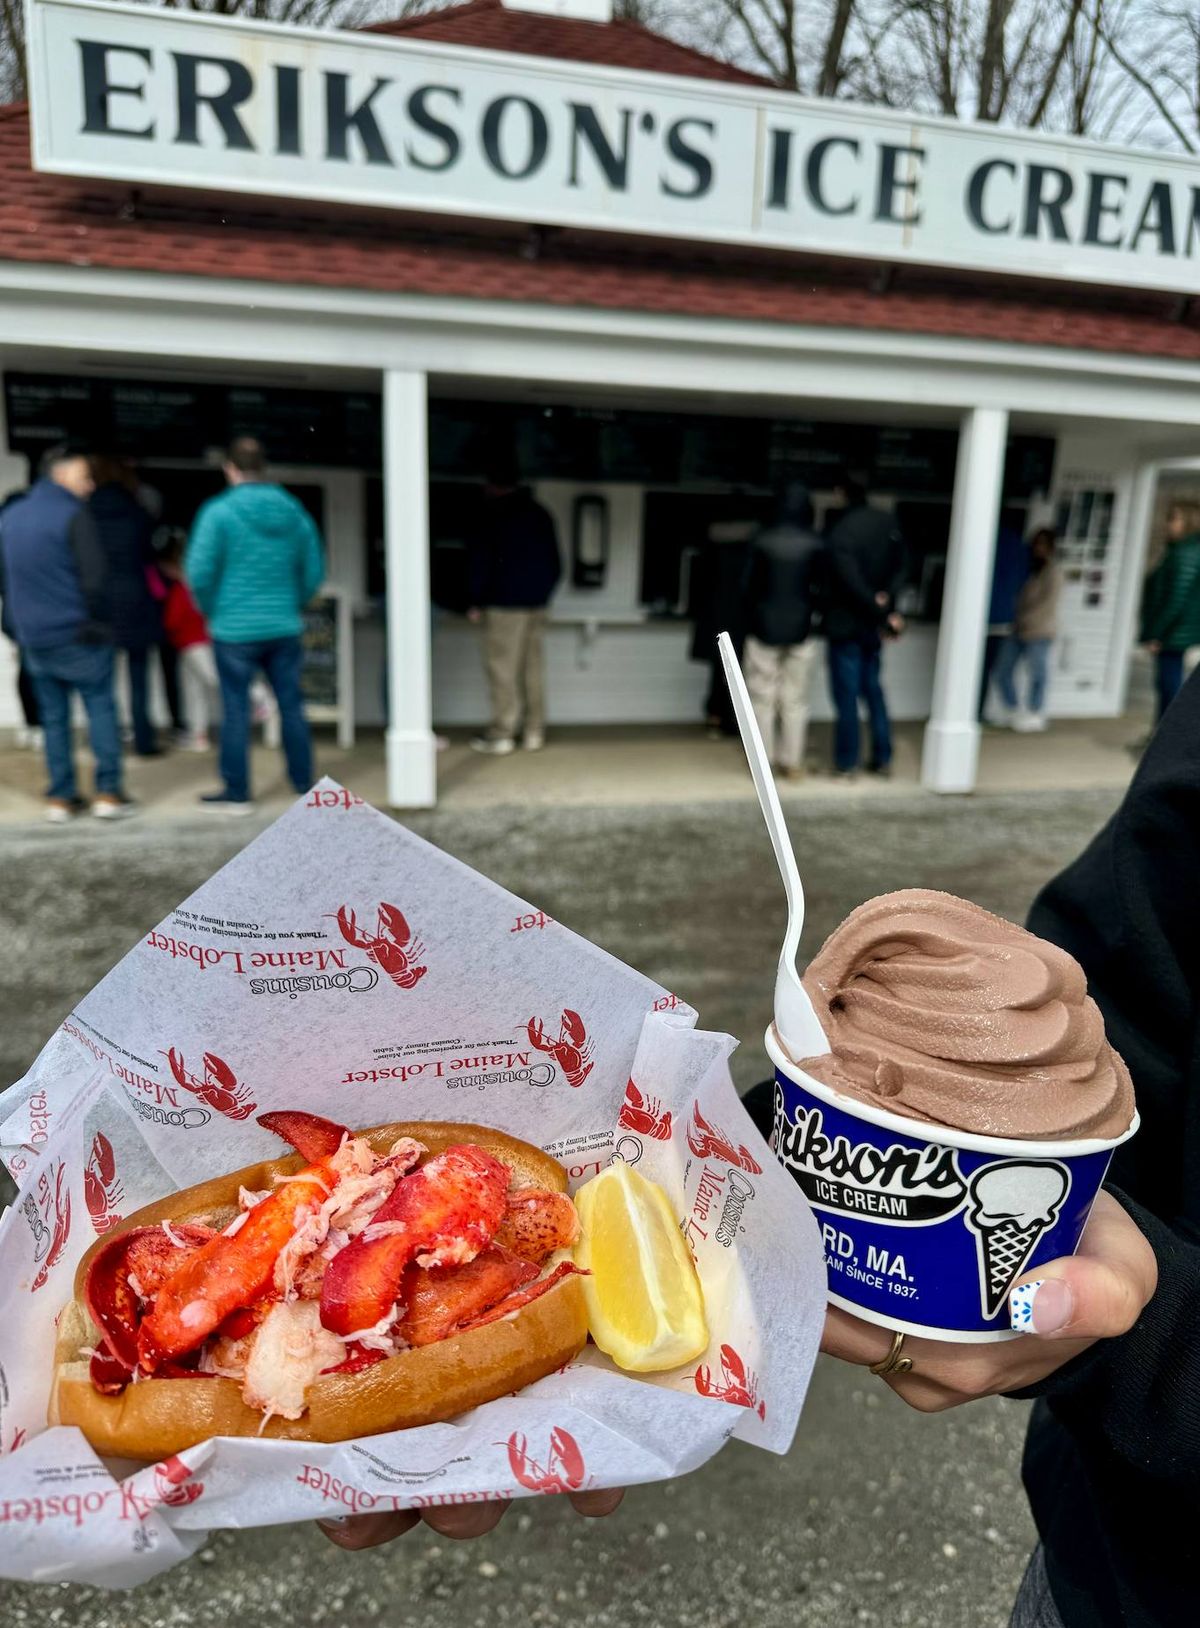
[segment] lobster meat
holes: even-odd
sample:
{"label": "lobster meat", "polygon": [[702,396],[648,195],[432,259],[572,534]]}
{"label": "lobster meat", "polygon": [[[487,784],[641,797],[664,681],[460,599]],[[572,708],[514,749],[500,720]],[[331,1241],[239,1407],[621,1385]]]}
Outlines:
{"label": "lobster meat", "polygon": [[509,1166],[479,1145],[455,1144],[413,1169],[426,1149],[406,1137],[381,1154],[337,1122],[295,1110],[261,1114],[259,1122],[292,1146],[308,1162],[294,1175],[277,1175],[273,1191],[241,1194],[243,1210],[223,1231],[192,1222],[136,1227],[100,1244],[87,1272],[83,1299],[100,1336],[91,1363],[92,1384],[104,1394],[119,1394],[132,1379],[221,1376],[240,1380],[249,1405],[293,1419],[305,1410],[304,1391],[318,1373],[356,1373],[407,1347],[428,1345],[513,1314],[579,1269],[568,1261],[541,1276],[545,1258],[573,1243],[579,1230],[573,1204],[563,1193],[534,1187],[511,1190]]}

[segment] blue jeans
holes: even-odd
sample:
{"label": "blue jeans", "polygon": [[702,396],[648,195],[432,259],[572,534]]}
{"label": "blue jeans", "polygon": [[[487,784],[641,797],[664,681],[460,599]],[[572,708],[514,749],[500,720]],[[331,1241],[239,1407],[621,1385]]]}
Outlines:
{"label": "blue jeans", "polygon": [[835,766],[839,772],[848,772],[858,767],[860,753],[859,699],[863,699],[867,706],[872,748],[871,765],[876,768],[885,768],[892,759],[892,745],[888,712],[880,680],[881,642],[878,634],[870,633],[847,640],[831,640],[828,645],[828,664],[830,684],[837,716],[836,720],[834,750]]}
{"label": "blue jeans", "polygon": [[250,798],[249,768],[250,686],[260,668],[272,688],[279,708],[282,743],[289,777],[296,792],[307,792],[313,780],[311,739],[304,713],[300,678],[304,653],[299,636],[240,643],[212,641],[221,691],[223,714],[220,737],[219,767],[228,797],[241,800]]}
{"label": "blue jeans", "polygon": [[122,795],[121,745],[113,693],[113,652],[110,646],[74,643],[51,647],[24,649],[22,658],[35,686],[44,734],[44,746],[50,782],[48,797],[70,801],[77,795],[70,713],[72,692],[78,690],[87,714],[90,743],[95,760],[95,793]]}
{"label": "blue jeans", "polygon": [[1157,723],[1160,719],[1182,686],[1184,674],[1184,651],[1161,650],[1157,653],[1155,678],[1157,695]]}
{"label": "blue jeans", "polygon": [[140,754],[153,753],[157,744],[156,732],[150,718],[148,700],[148,649],[144,647],[132,647],[125,650],[129,677],[130,703],[135,749]]}
{"label": "blue jeans", "polygon": [[1029,670],[1029,710],[1037,715],[1043,712],[1049,669],[1049,656],[1053,641],[1049,639],[1022,640],[1010,635],[1001,648],[995,667],[995,678],[1006,706],[1015,710],[1019,705],[1015,681],[1017,666],[1023,658]]}

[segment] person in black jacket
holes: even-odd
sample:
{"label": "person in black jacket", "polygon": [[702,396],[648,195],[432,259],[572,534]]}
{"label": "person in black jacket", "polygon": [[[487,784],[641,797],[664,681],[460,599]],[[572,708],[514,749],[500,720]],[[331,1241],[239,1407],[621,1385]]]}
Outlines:
{"label": "person in black jacket", "polygon": [[827,644],[830,685],[836,712],[834,755],[836,774],[849,777],[857,773],[860,757],[859,698],[867,704],[872,749],[868,769],[881,775],[889,774],[892,755],[890,722],[880,678],[881,638],[899,636],[905,623],[896,610],[896,597],[903,580],[905,561],[903,542],[892,516],[869,505],[861,481],[844,474],[835,489],[835,500],[842,505],[829,530],[823,617]]}
{"label": "person in black jacket", "polygon": [[555,525],[551,516],[519,483],[514,465],[506,460],[496,460],[488,475],[482,518],[470,548],[470,620],[482,623],[487,674],[493,719],[488,730],[470,743],[475,750],[497,756],[513,752],[519,725],[523,727],[522,744],[526,750],[539,750],[544,744],[544,678],[542,642],[546,607],[562,573]]}
{"label": "person in black jacket", "polygon": [[767,753],[785,779],[801,778],[809,709],[809,692],[814,648],[811,641],[817,569],[824,544],[813,529],[813,507],[807,486],[793,481],[781,492],[775,522],[757,532],[751,542],[744,587],[747,632],[744,649],[745,678]]}
{"label": "person in black jacket", "polygon": [[108,585],[114,646],[126,655],[135,751],[141,757],[158,756],[160,749],[150,717],[148,701],[148,657],[162,639],[161,609],[150,588],[150,573],[155,564],[152,519],[135,495],[136,483],[130,465],[104,455],[92,461],[96,488],[88,504],[108,563]]}
{"label": "person in black jacket", "polygon": [[[1044,1280],[1034,1299],[1035,1337],[977,1349],[909,1339],[913,1371],[886,1381],[917,1408],[932,1410],[996,1391],[1035,1399],[1022,1469],[1040,1539],[1018,1598],[1012,1628],[1182,1628],[1200,1621],[1200,1591],[1190,1542],[1200,1511],[1200,917],[1200,677],[1192,676],[1167,712],[1118,811],[1079,858],[1043,890],[1029,914],[1029,928],[1077,957],[1105,1020],[1108,1037],[1130,1068],[1142,1123],[1137,1134],[1117,1149],[1078,1254],[1023,1275]],[[857,1363],[878,1361],[887,1335],[831,1309],[824,1348]]]}

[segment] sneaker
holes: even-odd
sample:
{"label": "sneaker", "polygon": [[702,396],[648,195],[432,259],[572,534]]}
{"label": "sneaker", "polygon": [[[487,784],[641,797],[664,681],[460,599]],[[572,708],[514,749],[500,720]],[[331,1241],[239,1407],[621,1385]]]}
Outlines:
{"label": "sneaker", "polygon": [[202,806],[237,817],[252,814],[254,810],[254,804],[249,798],[237,799],[223,791],[202,795],[199,800]]}
{"label": "sneaker", "polygon": [[37,752],[42,751],[44,738],[42,729],[37,726],[23,726],[18,727],[16,743],[18,747]]}
{"label": "sneaker", "polygon": [[180,743],[185,750],[192,752],[206,752],[210,750],[210,739],[207,733],[198,732],[186,736],[184,740]]}
{"label": "sneaker", "polygon": [[1021,712],[1013,719],[1012,727],[1015,732],[1023,733],[1042,732],[1046,730],[1048,726],[1047,721],[1044,715],[1030,712]]}
{"label": "sneaker", "polygon": [[868,772],[877,778],[888,779],[892,778],[893,770],[890,762],[885,764],[872,764],[868,765]]}
{"label": "sneaker", "polygon": [[485,735],[473,738],[470,744],[474,751],[487,755],[509,755],[515,750],[515,743],[511,737],[494,737]]}
{"label": "sneaker", "polygon": [[92,800],[91,811],[96,818],[107,820],[117,820],[136,813],[136,806],[131,799],[124,796],[111,794],[99,794]]}
{"label": "sneaker", "polygon": [[172,729],[169,739],[172,745],[186,749],[193,736],[189,729],[176,727]]}
{"label": "sneaker", "polygon": [[778,771],[778,777],[789,783],[798,783],[804,781],[806,777],[806,770],[804,766],[796,766],[780,767]]}
{"label": "sneaker", "polygon": [[71,802],[65,799],[48,798],[45,805],[45,818],[48,823],[56,825],[63,825],[70,822],[73,817],[74,810]]}
{"label": "sneaker", "polygon": [[856,781],[858,777],[858,769],[834,769],[833,771],[833,779],[838,782],[851,783]]}
{"label": "sneaker", "polygon": [[544,732],[537,730],[526,730],[522,739],[522,749],[530,752],[542,750],[545,744]]}

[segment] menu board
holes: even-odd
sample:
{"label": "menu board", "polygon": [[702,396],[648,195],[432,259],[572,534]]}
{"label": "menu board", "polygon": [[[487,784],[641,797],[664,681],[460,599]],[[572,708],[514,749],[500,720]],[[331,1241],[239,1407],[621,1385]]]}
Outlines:
{"label": "menu board", "polygon": [[322,595],[313,600],[305,609],[302,637],[303,659],[301,687],[306,703],[313,707],[335,710],[340,707],[339,684],[339,645],[338,602],[335,597]]}
{"label": "menu board", "polygon": [[381,399],[366,392],[317,391],[290,387],[257,387],[131,379],[83,379],[68,376],[7,373],[4,380],[9,449],[35,458],[58,441],[79,440],[98,450],[138,457],[198,459],[242,434],[260,438],[274,463],[369,468],[381,465]]}

